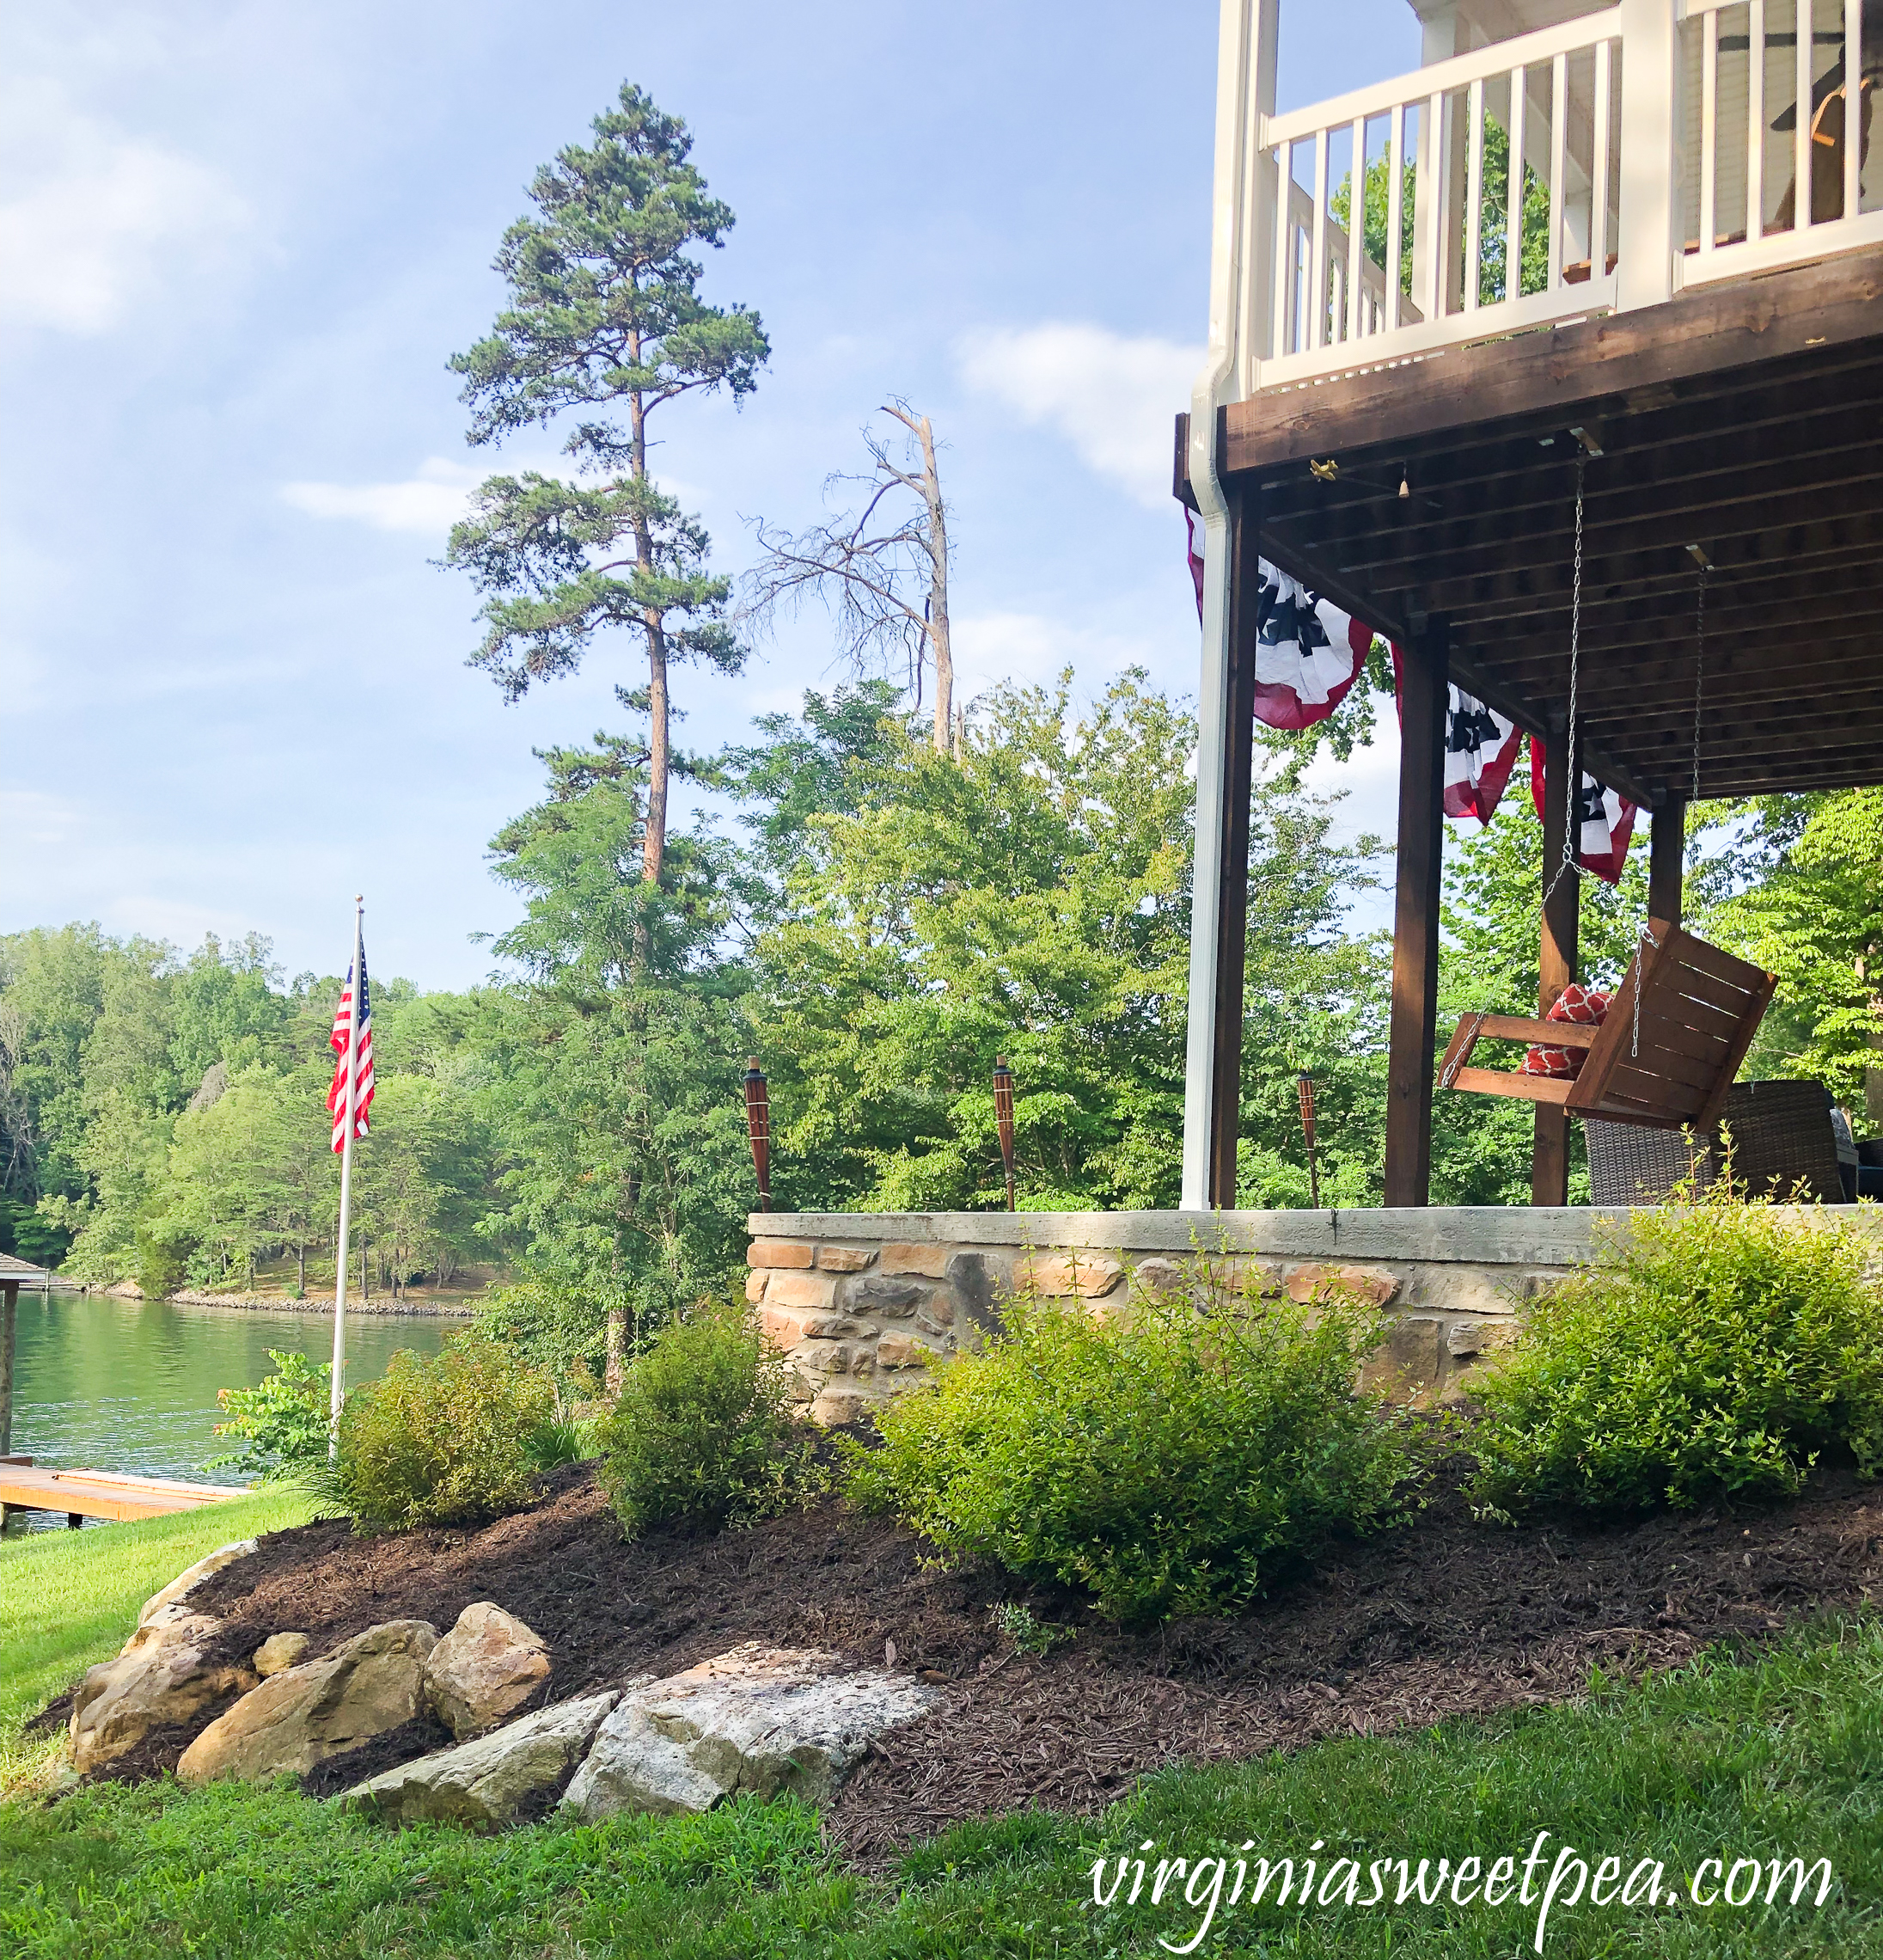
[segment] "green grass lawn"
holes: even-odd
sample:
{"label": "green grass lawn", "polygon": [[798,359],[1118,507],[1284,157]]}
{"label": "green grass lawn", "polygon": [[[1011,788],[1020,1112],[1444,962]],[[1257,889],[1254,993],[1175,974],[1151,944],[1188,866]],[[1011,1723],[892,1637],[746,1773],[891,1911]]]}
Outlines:
{"label": "green grass lawn", "polygon": [[[1664,1864],[1660,1903],[1574,1903],[1574,1864],[1565,1865],[1542,1951],[1560,1956],[1883,1956],[1883,1629],[1823,1627],[1745,1667],[1714,1657],[1635,1687],[1594,1684],[1587,1702],[1382,1740],[1357,1738],[1239,1766],[1162,1773],[1095,1821],[1032,1814],[966,1827],[914,1852],[884,1878],[859,1877],[822,1846],[815,1814],[791,1804],[737,1805],[703,1818],[622,1819],[598,1828],[547,1823],[488,1840],[437,1827],[390,1832],[282,1786],[185,1793],[168,1782],[0,1806],[0,1951],[26,1960],[179,1952],[216,1957],[631,1957],[657,1960],[830,1956],[830,1960],[969,1960],[981,1956],[1147,1956],[1187,1946],[1204,1917],[1180,1895],[1208,1896],[1214,1859],[1293,1857],[1296,1890],[1287,1905],[1220,1907],[1201,1953],[1500,1960],[1535,1951],[1541,1894],[1565,1841],[1599,1877],[1600,1859]],[[1527,1905],[1447,1902],[1397,1903],[1397,1862],[1379,1907],[1340,1903],[1341,1858],[1357,1861],[1525,1859],[1540,1830],[1550,1833]],[[1694,1904],[1689,1879],[1713,1895],[1739,1859],[1829,1858],[1836,1879],[1824,1906]],[[1093,1906],[1095,1859],[1110,1889],[1121,1854],[1151,1866],[1137,1905]],[[1156,1862],[1178,1857],[1190,1868],[1152,1906]],[[1317,1863],[1316,1902],[1296,1903],[1306,1857]]]}
{"label": "green grass lawn", "polygon": [[196,1559],[223,1545],[303,1522],[312,1513],[308,1499],[290,1491],[266,1491],[163,1518],[71,1531],[44,1532],[0,1540],[0,1792],[34,1777],[43,1768],[51,1745],[42,1738],[21,1740],[20,1725],[94,1664],[116,1652],[133,1627],[142,1603]]}

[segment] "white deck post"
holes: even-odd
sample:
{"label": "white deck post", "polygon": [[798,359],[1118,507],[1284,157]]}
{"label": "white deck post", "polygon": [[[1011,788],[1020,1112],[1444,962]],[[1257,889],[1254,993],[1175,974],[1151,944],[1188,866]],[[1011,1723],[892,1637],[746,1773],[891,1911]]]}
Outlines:
{"label": "white deck post", "polygon": [[1623,60],[1617,309],[1624,311],[1671,299],[1675,289],[1676,255],[1680,242],[1675,238],[1675,96],[1677,83],[1676,0],[1621,0]]}
{"label": "white deck post", "polygon": [[[1245,342],[1244,327],[1274,318],[1272,226],[1244,224],[1247,211],[1271,211],[1281,188],[1266,156],[1264,119],[1273,112],[1278,0],[1220,0],[1208,346],[1205,366],[1193,389],[1189,428],[1189,478],[1204,521],[1206,557],[1198,709],[1197,780],[1181,1208],[1208,1209],[1215,1020],[1226,775],[1230,600],[1228,509],[1214,470],[1217,409],[1259,385],[1260,349]],[[1243,241],[1253,230],[1254,262],[1243,262]]]}

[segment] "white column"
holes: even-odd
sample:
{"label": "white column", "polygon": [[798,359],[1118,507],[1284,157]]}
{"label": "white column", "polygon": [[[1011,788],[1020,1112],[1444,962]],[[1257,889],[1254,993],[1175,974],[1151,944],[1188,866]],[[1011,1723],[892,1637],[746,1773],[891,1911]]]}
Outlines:
{"label": "white column", "polygon": [[1675,179],[1676,0],[1620,0],[1623,45],[1617,259],[1617,310],[1626,310],[1661,303],[1673,296],[1675,273]]}
{"label": "white column", "polygon": [[1218,409],[1261,378],[1258,350],[1244,343],[1243,325],[1272,319],[1274,202],[1280,191],[1271,168],[1263,174],[1263,119],[1273,111],[1278,0],[1220,0],[1208,344],[1205,366],[1192,391],[1189,431],[1189,478],[1204,521],[1206,561],[1199,696],[1197,787],[1181,1206],[1187,1210],[1207,1209],[1227,728],[1225,709],[1228,672],[1229,567],[1227,510],[1215,472],[1214,440]]}

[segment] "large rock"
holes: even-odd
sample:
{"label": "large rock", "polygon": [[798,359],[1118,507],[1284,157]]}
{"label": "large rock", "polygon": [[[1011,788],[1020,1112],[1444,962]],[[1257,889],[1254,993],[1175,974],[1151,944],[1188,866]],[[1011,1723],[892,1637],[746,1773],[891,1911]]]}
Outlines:
{"label": "large rock", "polygon": [[255,1675],[237,1666],[206,1659],[205,1651],[221,1623],[211,1616],[191,1614],[180,1602],[171,1602],[145,1618],[115,1658],[89,1669],[75,1692],[70,1735],[72,1767],[82,1773],[100,1769],[138,1746],[154,1729],[193,1721],[215,1703],[254,1686]]}
{"label": "large rock", "polygon": [[552,1665],[545,1643],[529,1627],[490,1602],[468,1606],[449,1634],[433,1649],[425,1665],[425,1690],[428,1704],[461,1741],[492,1730],[524,1705],[548,1678]]}
{"label": "large rock", "polygon": [[384,1773],[346,1792],[342,1801],[358,1804],[388,1822],[448,1821],[490,1829],[523,1820],[549,1807],[587,1752],[601,1724],[621,1697],[609,1691],[541,1710],[479,1738]]}
{"label": "large rock", "polygon": [[326,1759],[360,1746],[419,1716],[424,1701],[424,1663],[439,1642],[437,1631],[426,1623],[407,1620],[383,1623],[351,1639],[323,1658],[303,1663],[265,1680],[199,1734],[178,1763],[178,1779],[192,1787],[220,1779],[260,1780],[284,1772],[304,1773]]}
{"label": "large rock", "polygon": [[563,1799],[564,1807],[593,1821],[620,1811],[704,1811],[727,1797],[749,1792],[767,1798],[788,1790],[814,1802],[828,1795],[860,1761],[874,1737],[926,1712],[938,1697],[908,1676],[874,1671],[838,1673],[831,1655],[747,1644],[678,1675],[630,1691],[606,1720]]}
{"label": "large rock", "polygon": [[138,1626],[141,1627],[163,1609],[178,1603],[203,1582],[229,1565],[255,1552],[258,1540],[249,1539],[223,1546],[195,1562],[145,1602],[138,1616]]}

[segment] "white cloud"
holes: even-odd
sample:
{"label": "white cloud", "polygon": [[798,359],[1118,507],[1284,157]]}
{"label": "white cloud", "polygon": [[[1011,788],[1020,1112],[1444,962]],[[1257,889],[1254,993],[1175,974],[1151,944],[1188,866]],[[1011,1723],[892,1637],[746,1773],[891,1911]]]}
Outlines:
{"label": "white cloud", "polygon": [[0,93],[0,171],[7,188],[0,202],[0,315],[18,323],[89,337],[112,329],[168,275],[205,273],[251,224],[250,208],[223,175],[174,150],[131,135],[74,107],[58,83],[40,78],[15,80]]}
{"label": "white cloud", "polygon": [[360,520],[382,530],[441,536],[465,511],[470,494],[483,478],[477,469],[444,459],[432,457],[421,465],[413,476],[403,481],[352,485],[310,481],[287,482],[280,493],[289,505],[318,518]]}
{"label": "white cloud", "polygon": [[1091,323],[1061,322],[965,337],[956,346],[957,361],[969,387],[1003,401],[1029,424],[1048,426],[1069,440],[1085,465],[1150,508],[1169,500],[1174,416],[1189,404],[1190,387],[1202,359],[1202,350],[1156,337],[1129,338]]}

